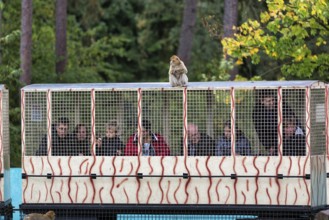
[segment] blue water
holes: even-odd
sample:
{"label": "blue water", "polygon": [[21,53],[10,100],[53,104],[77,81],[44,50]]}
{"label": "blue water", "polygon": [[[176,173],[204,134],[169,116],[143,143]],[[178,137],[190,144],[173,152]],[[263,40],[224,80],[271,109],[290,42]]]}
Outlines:
{"label": "blue water", "polygon": [[[12,204],[14,207],[14,209],[19,209],[19,206],[22,202],[22,187],[21,168],[11,168],[10,171],[10,190],[12,202]],[[15,220],[19,220],[20,219],[20,215],[19,211],[15,211],[13,215],[13,219]]]}

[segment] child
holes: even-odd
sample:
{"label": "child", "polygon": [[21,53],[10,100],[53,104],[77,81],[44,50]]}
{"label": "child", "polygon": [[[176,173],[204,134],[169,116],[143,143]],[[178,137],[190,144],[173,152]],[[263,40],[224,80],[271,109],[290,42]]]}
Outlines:
{"label": "child", "polygon": [[116,121],[110,121],[106,126],[106,136],[102,138],[100,138],[97,142],[96,151],[96,155],[99,156],[123,156],[124,145],[118,136],[118,127]]}

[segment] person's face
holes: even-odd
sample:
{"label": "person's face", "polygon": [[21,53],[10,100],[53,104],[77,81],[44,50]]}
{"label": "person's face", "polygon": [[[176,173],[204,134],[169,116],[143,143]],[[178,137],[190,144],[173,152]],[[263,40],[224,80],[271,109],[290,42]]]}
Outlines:
{"label": "person's face", "polygon": [[56,128],[57,135],[61,138],[62,138],[66,137],[68,130],[68,125],[63,123],[59,123]]}
{"label": "person's face", "polygon": [[229,126],[225,126],[224,129],[224,135],[227,139],[231,139],[231,128],[230,130]]}
{"label": "person's face", "polygon": [[79,127],[77,134],[77,139],[80,140],[85,140],[87,136],[87,132],[86,128],[82,126],[83,127]]}
{"label": "person's face", "polygon": [[197,144],[199,141],[200,135],[197,128],[193,127],[189,129],[188,132],[188,138],[189,142],[191,142],[193,144]]}
{"label": "person's face", "polygon": [[269,109],[274,109],[275,107],[275,101],[274,97],[266,97],[261,100],[263,101],[261,101],[264,106]]}
{"label": "person's face", "polygon": [[285,137],[292,137],[294,135],[296,128],[296,126],[294,124],[290,123],[288,123],[285,127],[284,129]]}
{"label": "person's face", "polygon": [[116,129],[115,128],[110,126],[110,128],[109,126],[106,130],[106,137],[109,138],[114,138],[116,135]]}

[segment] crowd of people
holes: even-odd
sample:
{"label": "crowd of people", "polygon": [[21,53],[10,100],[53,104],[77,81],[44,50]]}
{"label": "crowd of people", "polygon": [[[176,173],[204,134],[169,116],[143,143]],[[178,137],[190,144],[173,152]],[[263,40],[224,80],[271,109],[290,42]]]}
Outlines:
{"label": "crowd of people", "polygon": [[[231,120],[224,123],[222,134],[215,140],[205,133],[199,131],[198,125],[194,123],[188,123],[187,130],[187,156],[229,156],[233,153],[236,155],[246,156],[255,155],[269,155],[273,156],[278,155],[278,122],[277,99],[274,93],[270,90],[260,90],[258,96],[252,115],[253,124],[260,143],[265,148],[265,153],[253,152],[250,142],[244,133],[235,125],[233,132],[231,126]],[[140,132],[142,137],[138,137],[138,130],[129,137],[125,146],[120,138],[119,129],[116,121],[110,121],[105,127],[105,136],[97,138],[95,152],[97,156],[138,156],[138,144],[140,141],[142,147],[141,152],[141,156],[171,156],[170,148],[165,139],[162,135],[152,131],[151,122],[143,119]],[[76,125],[73,132],[69,134],[69,119],[65,117],[61,117],[52,127],[52,133],[51,137],[45,136],[42,139],[39,147],[36,152],[36,156],[41,156],[48,155],[48,140],[51,140],[51,151],[53,156],[90,156],[92,148],[91,140],[87,126],[83,124]],[[283,150],[282,154],[285,156],[304,156],[306,152],[305,141],[305,132],[291,108],[284,102],[282,107],[283,123]],[[235,138],[234,153],[232,149],[232,137]],[[181,155],[183,155],[183,149],[184,143],[182,138],[181,147]]]}

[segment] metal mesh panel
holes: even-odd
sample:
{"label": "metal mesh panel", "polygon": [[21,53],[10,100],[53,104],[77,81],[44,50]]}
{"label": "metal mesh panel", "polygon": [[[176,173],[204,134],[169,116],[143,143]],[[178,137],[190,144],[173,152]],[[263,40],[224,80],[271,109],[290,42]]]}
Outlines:
{"label": "metal mesh panel", "polygon": [[25,92],[25,115],[23,123],[24,123],[24,129],[25,135],[24,133],[25,142],[23,140],[23,144],[25,143],[25,155],[30,156],[35,154],[39,147],[41,139],[46,137],[47,129],[47,105],[46,92]]}
{"label": "metal mesh panel", "polygon": [[136,131],[137,113],[137,92],[133,91],[96,91],[95,94],[96,106],[95,104],[96,132],[97,143],[96,148],[96,156],[124,156],[124,148],[128,137]]}
{"label": "metal mesh panel", "polygon": [[236,90],[235,93],[234,105],[235,107],[235,141],[236,155],[242,155],[247,156],[263,154],[259,146],[259,142],[256,135],[252,118],[253,108],[254,99],[255,99],[253,90]]}
{"label": "metal mesh panel", "polygon": [[52,155],[57,156],[67,156],[90,155],[90,142],[91,120],[91,99],[90,92],[78,91],[67,91],[63,92],[52,92],[51,105],[51,124],[52,136],[51,141],[52,151]]}
{"label": "metal mesh panel", "polygon": [[306,117],[305,112],[306,114],[305,99],[305,89],[284,89],[282,93],[282,116],[283,114],[282,123],[282,132],[283,140],[282,144],[283,152],[283,156],[306,156],[306,138],[305,127]]}
{"label": "metal mesh panel", "polygon": [[259,142],[261,147],[260,151],[260,155],[268,155],[272,156],[277,155],[278,137],[277,129],[278,123],[278,105],[277,90],[273,89],[259,89],[255,91],[254,105],[252,115],[252,119]]}
{"label": "metal mesh panel", "polygon": [[215,141],[223,134],[224,124],[230,120],[230,92],[222,90],[192,90],[188,91],[187,104],[188,113],[187,116],[188,124],[187,128],[188,144],[188,156],[212,156],[216,155],[218,156],[227,154],[219,143]]}
{"label": "metal mesh panel", "polygon": [[3,144],[3,151],[4,155],[8,155],[8,157],[10,153],[10,149],[9,140],[10,140],[9,135],[9,94],[8,90],[3,90],[2,93],[3,97],[2,102],[2,116],[3,122],[2,120],[3,134],[3,138],[2,136]]}
{"label": "metal mesh panel", "polygon": [[310,133],[311,141],[310,139],[311,147],[311,153],[312,155],[316,155],[325,154],[326,149],[325,142],[325,93],[324,89],[312,89],[311,91],[310,102],[310,112],[311,116],[310,121]]}
{"label": "metal mesh panel", "polygon": [[[142,118],[144,122],[146,121],[150,122],[150,132],[153,133],[154,137],[151,137],[157,139],[163,137],[164,141],[163,145],[167,145],[170,149],[169,152],[155,152],[155,154],[159,156],[172,155],[182,155],[182,150],[183,124],[183,95],[182,91],[168,91],[163,90],[159,91],[143,91],[142,106]],[[145,141],[143,139],[143,144]],[[142,125],[143,128],[143,122]]]}

